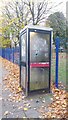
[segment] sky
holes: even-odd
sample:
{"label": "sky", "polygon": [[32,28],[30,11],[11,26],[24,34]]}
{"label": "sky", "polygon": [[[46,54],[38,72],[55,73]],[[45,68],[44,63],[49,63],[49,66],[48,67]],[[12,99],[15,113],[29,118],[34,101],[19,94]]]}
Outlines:
{"label": "sky", "polygon": [[58,6],[58,10],[61,12],[63,12],[63,13],[66,17],[66,3],[68,0],[51,0],[54,1],[57,3],[64,2],[62,4]]}
{"label": "sky", "polygon": [[66,5],[67,8],[66,13],[66,17],[68,21],[68,1]]}
{"label": "sky", "polygon": [[[47,0],[49,1],[57,4],[61,2],[64,2],[55,9],[61,12],[63,12],[63,13],[66,17],[66,3],[68,0]],[[8,2],[12,0],[0,0],[0,11],[2,9],[4,4],[8,3]],[[43,1],[41,0],[34,0],[35,2],[38,1]],[[54,12],[54,8],[53,11],[51,12]],[[0,13],[1,15],[1,11]],[[32,0],[31,1],[32,3]]]}

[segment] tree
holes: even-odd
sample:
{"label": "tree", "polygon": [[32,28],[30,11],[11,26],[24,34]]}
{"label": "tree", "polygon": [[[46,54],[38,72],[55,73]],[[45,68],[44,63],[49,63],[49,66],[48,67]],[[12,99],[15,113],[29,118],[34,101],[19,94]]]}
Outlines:
{"label": "tree", "polygon": [[32,0],[32,3],[30,0],[26,0],[24,3],[26,6],[26,8],[27,6],[30,12],[30,17],[29,22],[30,22],[34,25],[40,24],[41,22],[45,22],[47,18],[49,15],[49,13],[50,15],[52,11],[50,10],[54,9],[55,11],[55,8],[61,4],[63,3],[61,1],[59,4],[53,3],[49,0],[44,0],[37,2],[39,1],[35,2],[37,1],[34,2],[34,0]]}
{"label": "tree", "polygon": [[66,22],[66,44],[67,54],[68,52],[68,19]]}
{"label": "tree", "polygon": [[[7,4],[5,4],[5,6],[3,10],[2,9],[2,14],[6,20],[6,26],[4,24],[4,22],[2,22],[2,29],[4,29],[6,30],[4,31],[2,31],[2,35],[3,33],[6,37],[6,32],[8,37],[9,36],[10,39],[10,34],[12,34],[12,40],[15,44],[16,47],[17,43],[19,43],[19,34],[20,30],[23,28],[25,23],[24,22],[24,21],[27,22],[25,21],[27,20],[23,20],[23,14],[24,10],[23,12],[24,6],[24,2],[23,4],[22,0],[21,0],[20,4],[19,2],[16,1],[18,0],[13,1],[13,2],[14,3],[10,2]],[[17,38],[18,40],[14,39]],[[4,28],[4,27],[4,26],[6,27]]]}
{"label": "tree", "polygon": [[0,42],[3,44],[0,44],[0,47],[5,48],[10,47],[11,43],[10,39],[7,38],[7,39],[2,36],[0,36]]}
{"label": "tree", "polygon": [[[0,23],[0,47],[4,48],[9,47],[10,47],[11,43],[9,36],[9,32],[10,34],[8,27],[8,25],[6,24],[8,24],[6,19],[5,19],[1,16],[2,17]],[[3,23],[3,24],[2,25],[2,23]]]}
{"label": "tree", "polygon": [[55,12],[55,13],[50,15],[47,20],[47,22],[49,25],[49,26],[53,28],[54,34],[54,43],[55,41],[57,31],[59,34],[60,40],[61,38],[60,44],[63,45],[66,41],[65,37],[66,39],[66,19],[63,14],[62,12]]}
{"label": "tree", "polygon": [[[56,7],[60,4],[62,3],[56,4],[52,3],[48,0],[43,0],[38,2],[34,2],[34,0],[12,0],[10,3],[9,1],[7,5],[6,3],[2,11],[3,16],[5,16],[7,20],[8,25],[7,23],[8,28],[7,30],[8,32],[7,31],[7,35],[9,31],[9,33],[12,33],[13,39],[14,37],[18,38],[18,42],[19,40],[19,33],[20,31],[25,25],[30,24],[36,25],[42,23],[40,22],[44,22],[47,18],[49,14],[50,14],[52,9]],[[10,36],[10,34],[8,35]],[[12,40],[14,41],[14,39]],[[15,43],[16,45],[16,42]]]}

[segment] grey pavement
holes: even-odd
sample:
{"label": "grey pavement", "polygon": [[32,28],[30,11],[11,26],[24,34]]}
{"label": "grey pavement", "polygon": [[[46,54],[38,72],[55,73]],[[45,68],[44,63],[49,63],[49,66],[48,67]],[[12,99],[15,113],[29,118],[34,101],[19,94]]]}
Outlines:
{"label": "grey pavement", "polygon": [[7,72],[3,67],[3,64],[1,60],[0,63],[0,120],[2,117],[2,93],[3,81],[2,81],[6,74],[8,74],[8,70]]}
{"label": "grey pavement", "polygon": [[[51,97],[52,99],[52,94],[51,93],[45,94],[40,94],[32,95],[24,99],[19,102],[17,102],[9,101],[9,96],[10,94],[13,95],[8,89],[6,90],[4,90],[5,85],[3,84],[2,90],[3,88],[2,95],[2,118],[39,118],[40,114],[38,111],[41,106],[47,105],[51,103],[52,102]],[[4,78],[8,73],[8,70],[7,72],[3,66],[1,70],[1,72],[4,74],[2,74]],[[29,104],[27,107],[26,104]],[[27,110],[23,109],[26,108],[27,108]]]}

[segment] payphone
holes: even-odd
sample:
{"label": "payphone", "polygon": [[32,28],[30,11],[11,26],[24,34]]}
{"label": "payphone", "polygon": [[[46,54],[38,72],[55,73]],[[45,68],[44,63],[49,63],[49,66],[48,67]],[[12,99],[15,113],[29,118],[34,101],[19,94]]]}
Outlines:
{"label": "payphone", "polygon": [[26,26],[25,28],[20,31],[20,84],[26,94],[27,95],[33,92],[37,92],[50,91],[50,87],[51,75],[51,49],[52,39],[52,35],[53,31],[52,28],[41,27],[37,26]]}

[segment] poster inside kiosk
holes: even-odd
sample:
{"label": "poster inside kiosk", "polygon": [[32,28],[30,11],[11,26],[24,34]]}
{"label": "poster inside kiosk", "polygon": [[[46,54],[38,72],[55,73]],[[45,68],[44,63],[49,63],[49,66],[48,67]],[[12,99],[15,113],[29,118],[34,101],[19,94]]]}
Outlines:
{"label": "poster inside kiosk", "polygon": [[52,28],[41,28],[36,26],[28,27],[28,26],[24,28],[20,33],[20,83],[25,92],[28,94],[32,92],[43,91],[43,90],[47,91],[46,90],[50,91],[50,85],[51,73],[50,75],[51,71],[51,50],[52,34]]}

